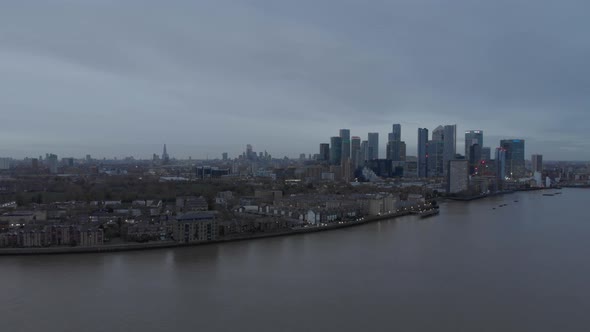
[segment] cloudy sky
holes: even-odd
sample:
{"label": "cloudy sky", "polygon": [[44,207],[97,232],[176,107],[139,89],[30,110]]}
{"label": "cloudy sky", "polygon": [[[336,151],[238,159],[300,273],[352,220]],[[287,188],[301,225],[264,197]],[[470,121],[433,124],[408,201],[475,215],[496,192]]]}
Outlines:
{"label": "cloudy sky", "polygon": [[485,130],[484,145],[497,146],[500,138],[525,138],[527,154],[542,153],[546,159],[590,160],[589,122],[590,118],[590,28],[589,1],[502,0],[486,1],[463,0],[167,0],[56,0],[46,1],[4,0],[0,2],[0,156],[23,157],[55,152],[60,156],[124,156],[149,157],[166,143],[173,157],[218,157],[224,150],[235,156],[249,143],[276,156],[317,153],[319,144],[338,134],[339,128],[346,128],[365,139],[368,131],[379,131],[383,148],[392,123],[402,123],[402,137],[408,144],[408,155],[415,155],[418,126],[433,129],[440,124],[458,124],[458,152],[462,152],[462,131],[469,129]]}

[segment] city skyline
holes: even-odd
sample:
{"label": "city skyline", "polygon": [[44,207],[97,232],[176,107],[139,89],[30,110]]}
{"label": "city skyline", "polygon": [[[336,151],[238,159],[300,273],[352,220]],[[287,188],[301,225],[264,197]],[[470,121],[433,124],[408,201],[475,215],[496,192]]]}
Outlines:
{"label": "city skyline", "polygon": [[[351,134],[363,137],[369,132],[380,132],[380,155],[385,155],[386,138],[392,123],[400,123],[409,154],[417,150],[415,134],[419,127],[434,129],[439,123],[460,123],[458,130],[482,129],[490,142],[512,137],[526,139],[528,151],[543,154],[549,160],[590,160],[590,151],[585,124],[590,121],[586,56],[590,51],[583,32],[590,25],[583,14],[589,11],[590,4],[565,1],[554,7],[549,1],[523,1],[507,10],[502,2],[478,3],[462,0],[451,3],[370,2],[359,5],[337,1],[300,1],[296,3],[229,2],[219,1],[124,2],[38,1],[32,6],[17,2],[4,3],[0,12],[0,78],[0,155],[19,158],[50,152],[63,156],[149,156],[167,142],[172,156],[202,158],[220,151],[238,154],[244,141],[281,155],[296,157],[299,153],[315,151],[317,144],[339,128],[351,128]],[[457,144],[462,147],[462,134],[457,135]]]}

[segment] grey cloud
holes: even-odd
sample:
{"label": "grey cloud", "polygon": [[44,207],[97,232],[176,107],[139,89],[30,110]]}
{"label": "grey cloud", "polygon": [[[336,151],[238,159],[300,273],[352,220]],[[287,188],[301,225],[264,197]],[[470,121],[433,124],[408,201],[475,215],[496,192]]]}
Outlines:
{"label": "grey cloud", "polygon": [[[164,141],[180,156],[202,157],[225,149],[235,155],[246,141],[281,156],[316,152],[318,143],[327,141],[339,128],[350,127],[353,135],[366,136],[367,131],[379,131],[385,138],[392,122],[401,122],[410,155],[414,153],[417,127],[433,128],[440,123],[458,123],[460,133],[465,129],[482,129],[492,137],[528,137],[527,152],[542,153],[553,159],[589,159],[590,152],[567,149],[587,140],[584,125],[590,118],[590,70],[586,63],[590,49],[585,33],[590,26],[585,16],[590,6],[582,1],[442,1],[430,0],[396,1],[309,0],[293,1],[177,1],[156,1],[4,1],[0,9],[0,154],[35,155],[51,150],[63,154],[99,153],[148,156]],[[83,141],[83,148],[71,143]]]}

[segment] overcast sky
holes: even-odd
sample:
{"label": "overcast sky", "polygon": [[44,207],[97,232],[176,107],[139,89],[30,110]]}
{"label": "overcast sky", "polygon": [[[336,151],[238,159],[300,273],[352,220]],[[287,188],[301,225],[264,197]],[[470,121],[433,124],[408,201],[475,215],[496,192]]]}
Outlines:
{"label": "overcast sky", "polygon": [[53,152],[61,156],[81,157],[88,153],[98,157],[160,154],[165,142],[172,157],[214,158],[225,151],[234,157],[250,142],[256,151],[267,151],[275,156],[317,153],[319,144],[338,134],[339,128],[347,128],[365,140],[369,131],[380,132],[382,152],[392,123],[402,123],[402,137],[408,144],[408,155],[416,155],[417,127],[435,128],[438,124],[458,124],[458,152],[463,152],[463,132],[468,129],[484,129],[484,145],[496,147],[500,138],[526,138],[526,154],[541,153],[547,159],[590,160],[590,37],[590,1],[503,0],[484,1],[464,0],[290,0],[201,0],[172,1],[126,0],[4,0],[0,2],[0,156],[25,157]]}

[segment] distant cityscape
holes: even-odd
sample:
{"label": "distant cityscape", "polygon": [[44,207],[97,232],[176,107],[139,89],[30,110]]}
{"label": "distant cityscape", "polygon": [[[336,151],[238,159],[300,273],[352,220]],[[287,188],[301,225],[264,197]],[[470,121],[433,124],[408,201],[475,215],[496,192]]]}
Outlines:
{"label": "distant cityscape", "polygon": [[161,154],[154,153],[150,160],[122,159],[95,159],[88,155],[82,159],[59,157],[55,154],[23,159],[0,158],[0,246],[9,250],[117,250],[155,246],[172,246],[332,229],[411,214],[435,216],[440,200],[466,201],[523,190],[589,186],[590,170],[588,163],[546,162],[539,153],[525,159],[525,139],[505,139],[485,144],[483,130],[465,130],[465,146],[457,150],[457,125],[440,125],[430,132],[427,128],[418,128],[416,155],[408,155],[400,124],[393,124],[387,139],[385,156],[380,155],[379,133],[369,132],[365,139],[351,135],[350,129],[340,129],[338,134],[318,143],[317,153],[300,155],[297,159],[275,158],[266,151],[257,152],[252,145],[246,143],[244,152],[231,158],[227,152],[219,152],[219,157],[207,160],[179,159],[170,156],[169,146],[163,145]]}

